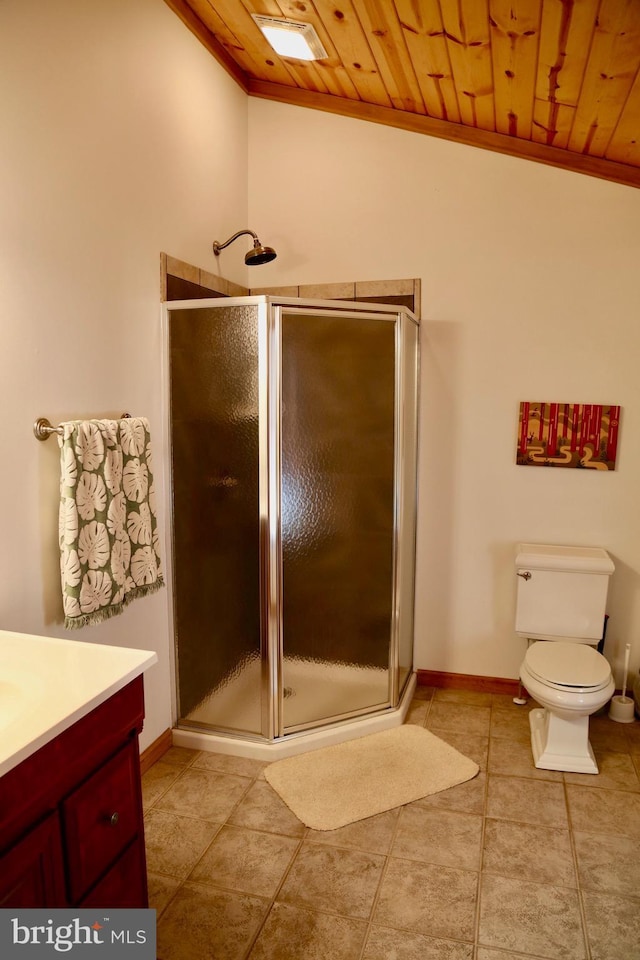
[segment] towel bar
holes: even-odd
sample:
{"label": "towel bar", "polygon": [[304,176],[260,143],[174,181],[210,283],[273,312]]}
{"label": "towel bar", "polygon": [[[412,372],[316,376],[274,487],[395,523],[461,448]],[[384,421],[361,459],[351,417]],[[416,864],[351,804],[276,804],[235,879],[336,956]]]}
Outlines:
{"label": "towel bar", "polygon": [[[63,426],[53,426],[47,418],[43,417],[39,417],[34,423],[33,428],[34,436],[41,441],[47,440],[52,434],[63,435]],[[129,419],[131,414],[123,413],[121,419]]]}

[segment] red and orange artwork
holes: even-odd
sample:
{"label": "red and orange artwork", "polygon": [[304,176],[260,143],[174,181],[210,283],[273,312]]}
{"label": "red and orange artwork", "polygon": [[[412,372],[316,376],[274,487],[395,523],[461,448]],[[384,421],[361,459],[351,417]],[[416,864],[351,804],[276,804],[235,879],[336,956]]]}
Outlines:
{"label": "red and orange artwork", "polygon": [[520,402],[517,456],[516,461],[519,465],[584,468],[603,470],[615,470],[620,414],[620,406],[594,404]]}

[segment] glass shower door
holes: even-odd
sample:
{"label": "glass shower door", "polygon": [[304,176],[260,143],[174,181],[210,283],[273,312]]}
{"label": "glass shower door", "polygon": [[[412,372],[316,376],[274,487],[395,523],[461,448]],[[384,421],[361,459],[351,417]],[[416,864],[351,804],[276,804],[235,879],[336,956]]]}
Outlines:
{"label": "glass shower door", "polygon": [[384,307],[254,297],[177,303],[167,310],[170,444],[172,473],[173,594],[178,726],[258,740],[270,740],[309,729],[394,708],[412,669],[416,473],[416,417],[418,326],[406,311]]}
{"label": "glass shower door", "polygon": [[170,419],[173,503],[174,626],[177,658],[178,721],[186,725],[261,736],[264,724],[261,639],[260,462],[260,309],[253,305],[174,309],[170,315],[169,338],[170,364]]}
{"label": "glass shower door", "polygon": [[282,726],[286,733],[390,705],[390,660],[394,622],[394,587],[396,396],[396,314],[387,317],[302,311],[281,308],[281,389],[280,406],[282,606]]}

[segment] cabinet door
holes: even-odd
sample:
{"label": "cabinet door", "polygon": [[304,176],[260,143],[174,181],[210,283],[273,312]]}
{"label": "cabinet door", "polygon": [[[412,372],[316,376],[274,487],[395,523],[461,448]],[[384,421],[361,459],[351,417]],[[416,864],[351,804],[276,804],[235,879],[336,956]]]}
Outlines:
{"label": "cabinet door", "polygon": [[52,813],[0,857],[0,908],[30,907],[67,907],[59,823],[57,813]]}
{"label": "cabinet door", "polygon": [[80,907],[121,908],[147,908],[148,903],[145,853],[143,839],[138,837],[98,883],[80,903]]}
{"label": "cabinet door", "polygon": [[68,869],[69,894],[73,903],[78,903],[88,890],[115,861],[137,834],[142,835],[139,762],[136,741],[131,741],[63,801],[62,809]]}

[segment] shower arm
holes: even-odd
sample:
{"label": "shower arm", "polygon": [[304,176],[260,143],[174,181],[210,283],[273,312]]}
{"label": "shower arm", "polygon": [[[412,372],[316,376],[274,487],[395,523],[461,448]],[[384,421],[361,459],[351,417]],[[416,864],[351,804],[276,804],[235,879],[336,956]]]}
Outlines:
{"label": "shower arm", "polygon": [[244,229],[237,232],[224,242],[223,243],[213,242],[213,251],[216,256],[219,256],[220,252],[232,243],[238,238],[243,235],[250,235],[254,240],[254,247],[255,245],[255,241],[260,242],[256,233],[248,229]]}

